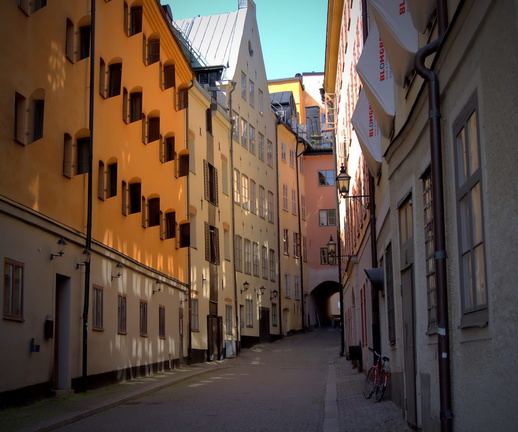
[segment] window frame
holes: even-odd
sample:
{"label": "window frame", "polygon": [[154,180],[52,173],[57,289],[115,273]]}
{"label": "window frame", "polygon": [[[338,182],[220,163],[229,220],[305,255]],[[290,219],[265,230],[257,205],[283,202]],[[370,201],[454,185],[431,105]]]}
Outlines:
{"label": "window frame", "polygon": [[[24,267],[24,263],[7,258],[4,258],[4,276],[3,299],[3,319],[7,320],[23,322],[24,320],[24,275],[25,271]],[[15,285],[17,285],[17,294],[14,296],[15,289]],[[12,269],[8,274],[7,272],[8,268]],[[14,276],[17,272],[19,273],[18,277]]]}
{"label": "window frame", "polygon": [[103,309],[104,305],[104,288],[100,286],[93,285],[92,294],[92,330],[97,331],[104,331],[103,323],[104,313]]}

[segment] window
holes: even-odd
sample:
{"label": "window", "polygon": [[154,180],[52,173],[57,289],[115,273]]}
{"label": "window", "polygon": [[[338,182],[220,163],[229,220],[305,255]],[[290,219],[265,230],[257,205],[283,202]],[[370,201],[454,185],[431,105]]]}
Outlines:
{"label": "window", "polygon": [[165,307],[166,306],[159,306],[159,315],[158,319],[159,325],[159,338],[164,339],[165,339],[166,335],[165,318],[166,318]]}
{"label": "window", "polygon": [[322,226],[335,226],[336,224],[336,210],[334,209],[327,209],[323,210],[319,210],[319,225]]}
{"label": "window", "polygon": [[205,222],[205,259],[210,262],[214,264],[220,264],[219,239],[219,229]]}
{"label": "window", "polygon": [[245,73],[243,71],[241,74],[241,92],[242,98],[246,100],[247,98],[247,77]]}
{"label": "window", "polygon": [[129,186],[129,214],[133,214],[136,213],[141,212],[141,183],[131,183]]}
{"label": "window", "polygon": [[130,123],[141,120],[142,118],[142,92],[132,92],[130,95],[130,116],[129,121]]}
{"label": "window", "polygon": [[225,310],[226,334],[228,335],[232,335],[232,331],[233,313],[232,311],[233,309],[231,305],[226,305]]}
{"label": "window", "polygon": [[163,141],[163,145],[162,160],[165,164],[165,162],[173,161],[175,157],[175,138],[173,135],[172,137],[168,137],[164,140]]}
{"label": "window", "polygon": [[5,319],[21,321],[23,320],[23,282],[24,264],[16,261],[5,258],[4,261],[4,279],[3,302],[3,318]]}
{"label": "window", "polygon": [[258,156],[260,160],[264,161],[265,156],[264,139],[264,135],[260,133],[259,132],[258,145]]}
{"label": "window", "polygon": [[160,117],[156,116],[148,118],[148,143],[154,142],[160,138]]}
{"label": "window", "polygon": [[306,202],[305,195],[301,195],[301,216],[303,220],[306,220]]}
{"label": "window", "polygon": [[147,336],[147,321],[148,317],[147,316],[148,310],[147,306],[148,306],[147,302],[143,300],[140,300],[140,307],[139,322],[139,326],[140,336],[148,337]]}
{"label": "window", "polygon": [[265,190],[263,186],[259,186],[259,216],[264,219],[266,218],[266,203]]}
{"label": "window", "polygon": [[173,65],[165,65],[163,71],[163,81],[164,79],[163,86],[164,90],[171,88],[175,86],[175,66]]}
{"label": "window", "polygon": [[249,80],[249,102],[252,107],[256,106],[255,105],[255,85],[253,81]]}
{"label": "window", "polygon": [[290,150],[290,165],[291,167],[295,167],[295,151],[291,149]]}
{"label": "window", "polygon": [[268,166],[273,167],[273,145],[271,141],[269,140],[267,140],[267,162]]}
{"label": "window", "polygon": [[263,94],[262,90],[258,89],[258,106],[260,114],[263,114],[264,112],[264,103]]}
{"label": "window", "polygon": [[252,126],[250,126],[249,129],[249,151],[253,154],[255,155],[256,151],[255,134],[255,128]]}
{"label": "window", "polygon": [[31,98],[30,110],[29,115],[30,119],[29,142],[33,142],[38,140],[43,137],[44,120],[44,108],[45,104],[44,97],[44,91],[41,89],[37,89],[33,94]]}
{"label": "window", "polygon": [[199,331],[199,306],[198,299],[196,298],[192,298],[191,301],[191,329],[194,331]]}
{"label": "window", "polygon": [[328,253],[328,248],[326,247],[324,248],[320,248],[320,264],[322,265],[326,265],[330,264]]}
{"label": "window", "polygon": [[262,275],[263,279],[268,279],[268,250],[266,246],[262,246]]}
{"label": "window", "polygon": [[222,182],[222,189],[224,194],[228,196],[229,194],[228,170],[228,160],[223,155],[221,160]]}
{"label": "window", "polygon": [[288,186],[285,184],[283,184],[282,189],[282,196],[283,210],[288,211]]}
{"label": "window", "polygon": [[268,222],[273,223],[274,223],[274,197],[273,192],[269,191],[268,192]]}
{"label": "window", "polygon": [[435,250],[434,241],[433,218],[432,199],[431,176],[431,171],[429,168],[422,177],[423,189],[423,198],[424,230],[425,249],[426,271],[427,295],[428,325],[427,334],[434,334],[437,330],[437,296],[435,276]]}
{"label": "window", "polygon": [[131,8],[130,17],[130,36],[132,36],[142,31],[142,7],[140,6],[136,6]]}
{"label": "window", "polygon": [[288,274],[284,274],[284,279],[285,297],[287,298],[291,298],[291,292],[290,279],[290,275]]}
{"label": "window", "polygon": [[205,182],[204,186],[205,192],[205,199],[209,202],[217,206],[218,204],[218,174],[217,170],[213,165],[206,161],[204,161],[204,176]]}
{"label": "window", "polygon": [[257,243],[253,243],[253,275],[257,277],[259,277],[259,244]]}
{"label": "window", "polygon": [[118,163],[112,163],[107,166],[106,185],[106,197],[108,198],[113,197],[117,195],[117,181]]}
{"label": "window", "polygon": [[180,89],[178,92],[178,98],[179,100],[178,105],[178,109],[181,110],[188,108],[188,89],[183,88],[185,89]]}
{"label": "window", "polygon": [[270,280],[274,282],[275,280],[276,282],[276,255],[274,250],[272,249],[271,248],[269,252],[270,262]]}
{"label": "window", "polygon": [[278,325],[278,317],[277,304],[273,303],[272,304],[272,325],[273,327],[277,327]]}
{"label": "window", "polygon": [[251,274],[251,244],[250,240],[246,239],[244,241],[244,273],[247,274]]}
{"label": "window", "polygon": [[78,51],[79,57],[78,59],[81,60],[89,57],[90,53],[91,26],[87,25],[79,28],[79,47]]}
{"label": "window", "polygon": [[247,124],[246,120],[242,119],[241,120],[241,145],[246,148],[248,148],[248,140],[247,142],[248,136],[248,131]]}
{"label": "window", "polygon": [[150,198],[148,201],[148,222],[147,227],[159,226],[160,224],[161,215],[160,210],[160,200],[159,196],[154,198]]}
{"label": "window", "polygon": [[176,217],[175,212],[167,212],[165,215],[165,237],[166,239],[175,238],[176,236]]}
{"label": "window", "polygon": [[300,286],[300,281],[299,276],[294,276],[294,293],[296,301],[301,299]]}
{"label": "window", "polygon": [[149,39],[148,42],[148,60],[147,64],[150,65],[155,63],[159,61],[160,59],[160,40],[157,38],[153,39]]}
{"label": "window", "polygon": [[332,170],[320,170],[322,171],[318,171],[318,185],[321,186],[334,186],[335,182],[335,178],[334,171]]}
{"label": "window", "polygon": [[100,63],[99,70],[99,93],[104,97],[106,97],[106,87],[105,89],[106,81],[106,66],[105,62],[103,58],[100,58],[99,63]]}
{"label": "window", "polygon": [[178,176],[180,177],[187,176],[189,172],[189,161],[190,161],[188,152],[183,154],[180,154],[179,159],[179,165]]}
{"label": "window", "polygon": [[293,253],[294,257],[300,257],[300,233],[295,233],[294,231],[293,236]]}
{"label": "window", "polygon": [[302,241],[302,254],[303,260],[307,262],[308,257],[307,250],[307,237],[305,236],[303,236]]}
{"label": "window", "polygon": [[189,247],[190,243],[190,224],[187,222],[188,223],[184,223],[180,224],[179,229],[179,237],[180,235],[179,242],[179,247],[181,248],[185,247]]}
{"label": "window", "polygon": [[297,215],[298,211],[297,206],[297,194],[295,189],[292,189],[292,214]]}
{"label": "window", "polygon": [[455,137],[456,189],[458,227],[459,257],[462,309],[463,315],[461,325],[462,327],[487,325],[487,294],[484,233],[482,175],[480,160],[479,131],[477,105],[477,97],[474,93],[463,111],[453,125],[453,132]]}
{"label": "window", "polygon": [[242,194],[242,207],[245,209],[249,209],[249,180],[247,176],[246,175],[242,175],[242,186],[241,190]]}
{"label": "window", "polygon": [[281,143],[281,157],[282,161],[286,162],[286,145],[285,143]]}
{"label": "window", "polygon": [[242,272],[242,239],[239,235],[235,237],[234,256],[236,271]]}
{"label": "window", "polygon": [[257,214],[257,198],[256,185],[255,181],[251,180],[250,181],[250,211],[255,214]]}
{"label": "window", "polygon": [[246,326],[249,327],[253,327],[253,300],[251,299],[247,299],[246,302]]}
{"label": "window", "polygon": [[289,233],[287,228],[283,229],[283,253],[286,255],[290,254],[289,253]]}
{"label": "window", "polygon": [[122,73],[122,63],[117,63],[109,66],[109,70],[108,93],[108,97],[112,97],[115,96],[120,95],[121,91]]}
{"label": "window", "polygon": [[240,191],[241,189],[241,185],[240,180],[241,182],[241,177],[240,172],[236,169],[234,169],[234,202],[239,205],[241,204],[241,195]]}
{"label": "window", "polygon": [[81,138],[77,140],[77,154],[76,175],[87,173],[89,169],[90,159],[89,161],[90,149],[90,138],[88,137],[86,138]]}
{"label": "window", "polygon": [[94,330],[103,330],[103,289],[94,285],[93,290],[92,320],[93,318],[92,326]]}
{"label": "window", "polygon": [[126,334],[127,329],[126,325],[127,321],[126,322],[127,309],[126,307],[127,303],[127,299],[125,295],[123,294],[118,294],[118,333],[122,334]]}
{"label": "window", "polygon": [[66,24],[66,31],[65,50],[65,54],[68,59],[73,63],[75,60],[75,31],[73,22],[67,17]]}
{"label": "window", "polygon": [[232,136],[234,140],[239,141],[240,134],[239,129],[239,117],[238,115],[234,110],[232,119],[233,131]]}

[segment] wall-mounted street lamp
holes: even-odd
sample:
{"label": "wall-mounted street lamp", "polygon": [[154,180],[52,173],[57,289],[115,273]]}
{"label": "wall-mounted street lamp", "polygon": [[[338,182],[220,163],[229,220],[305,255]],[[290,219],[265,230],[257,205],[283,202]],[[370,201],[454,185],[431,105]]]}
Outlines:
{"label": "wall-mounted street lamp", "polygon": [[[183,292],[183,299],[181,296],[180,301],[180,304],[186,303],[188,300],[188,293],[189,292],[185,291]],[[182,294],[180,294],[181,295],[182,297]]]}
{"label": "wall-mounted street lamp", "polygon": [[111,280],[113,281],[115,279],[121,278],[122,272],[121,274],[121,269],[123,268],[122,264],[120,263],[121,262],[117,263],[115,267],[117,272],[117,274],[115,275],[111,275]]}
{"label": "wall-mounted street lamp", "polygon": [[58,241],[57,243],[58,247],[58,253],[56,254],[52,254],[51,252],[50,259],[51,260],[53,260],[55,256],[56,257],[60,257],[64,255],[64,251],[66,246],[67,246],[67,243],[64,238],[65,237],[61,237]]}
{"label": "wall-mounted street lamp", "polygon": [[157,279],[155,283],[156,288],[154,289],[153,289],[152,293],[154,294],[162,291],[162,283],[161,281]]}
{"label": "wall-mounted street lamp", "polygon": [[327,249],[327,258],[328,256],[327,263],[329,265],[335,265],[342,259],[351,257],[348,255],[341,255],[337,253],[336,249],[337,245],[333,238],[332,234],[329,241],[326,245]]}
{"label": "wall-mounted street lamp", "polygon": [[344,165],[342,163],[339,174],[336,178],[336,185],[339,193],[342,198],[352,198],[357,200],[363,207],[367,209],[369,205],[368,203],[366,206],[360,198],[368,198],[370,195],[361,195],[349,196],[350,184],[351,177],[346,173]]}
{"label": "wall-mounted street lamp", "polygon": [[241,290],[240,288],[241,295],[242,293],[247,291],[249,287],[249,284],[246,280],[243,284],[243,288]]}
{"label": "wall-mounted street lamp", "polygon": [[83,266],[84,266],[89,263],[90,263],[91,258],[91,254],[90,250],[86,249],[82,252],[82,263],[77,263],[76,266],[76,270]]}
{"label": "wall-mounted street lamp", "polygon": [[260,296],[264,295],[266,288],[263,286],[262,286],[258,289],[260,290],[256,290],[257,298],[259,299]]}
{"label": "wall-mounted street lamp", "polygon": [[274,289],[270,291],[270,301],[272,301],[278,297],[278,291],[275,289]]}

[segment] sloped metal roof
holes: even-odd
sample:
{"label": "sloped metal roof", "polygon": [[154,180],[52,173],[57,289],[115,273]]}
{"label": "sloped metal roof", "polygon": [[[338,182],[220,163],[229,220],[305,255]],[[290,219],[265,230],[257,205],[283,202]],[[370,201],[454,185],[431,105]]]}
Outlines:
{"label": "sloped metal roof", "polygon": [[199,62],[202,66],[223,66],[228,68],[233,62],[232,54],[233,52],[233,45],[235,41],[240,42],[241,32],[238,32],[238,23],[239,11],[235,11],[229,13],[177,20],[174,23],[188,41],[196,53],[202,57]]}

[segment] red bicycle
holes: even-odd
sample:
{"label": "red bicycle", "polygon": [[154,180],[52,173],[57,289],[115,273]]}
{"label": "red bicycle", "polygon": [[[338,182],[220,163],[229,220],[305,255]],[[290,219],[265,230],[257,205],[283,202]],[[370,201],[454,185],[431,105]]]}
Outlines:
{"label": "red bicycle", "polygon": [[385,393],[390,375],[389,369],[385,367],[385,363],[389,361],[389,357],[382,356],[373,349],[369,347],[369,351],[372,351],[376,357],[376,362],[368,371],[364,385],[364,396],[366,399],[370,399],[374,393],[377,402],[381,401]]}

